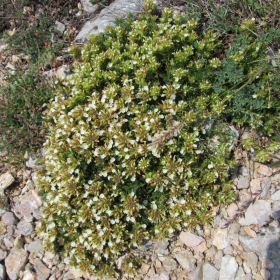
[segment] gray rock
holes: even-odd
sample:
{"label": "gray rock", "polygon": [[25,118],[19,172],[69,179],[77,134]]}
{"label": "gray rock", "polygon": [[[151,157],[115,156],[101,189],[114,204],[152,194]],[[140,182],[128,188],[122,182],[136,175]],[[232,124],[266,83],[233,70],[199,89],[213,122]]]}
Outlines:
{"label": "gray rock", "polygon": [[275,193],[271,195],[271,199],[274,200],[278,200],[276,201],[280,200],[280,190],[276,191]]}
{"label": "gray rock", "polygon": [[187,246],[192,247],[199,245],[200,243],[204,241],[204,239],[203,238],[196,235],[192,233],[188,232],[181,232],[180,236],[179,237],[182,242]]}
{"label": "gray rock", "polygon": [[239,267],[236,274],[235,280],[244,280],[245,274],[245,273],[242,267],[240,265]]}
{"label": "gray rock", "polygon": [[84,12],[89,15],[93,13],[98,9],[99,5],[97,4],[93,5],[89,0],[81,0],[81,2]]}
{"label": "gray rock", "polygon": [[164,272],[160,274],[156,279],[157,280],[170,280],[170,278],[167,272]]}
{"label": "gray rock", "polygon": [[270,219],[271,211],[271,203],[268,201],[262,200],[258,200],[254,202],[256,203],[251,203],[245,213],[245,218],[241,218],[239,221],[240,224],[244,226],[255,224],[262,226],[268,223]]}
{"label": "gray rock", "polygon": [[163,261],[163,265],[164,269],[168,272],[171,271],[176,270],[177,266],[178,266],[176,261],[173,259],[168,257]]}
{"label": "gray rock", "polygon": [[217,230],[216,228],[214,235],[213,244],[218,250],[226,248],[229,244],[228,229],[222,229],[218,228]]}
{"label": "gray rock", "polygon": [[13,213],[11,212],[6,212],[2,217],[2,221],[7,225],[12,225],[16,224],[17,220]]}
{"label": "gray rock", "polygon": [[183,251],[177,252],[176,251],[174,255],[176,259],[181,266],[183,268],[187,271],[189,272],[194,270],[195,268],[196,260],[191,252],[192,251],[185,250]]}
{"label": "gray rock", "polygon": [[168,239],[166,239],[163,241],[155,240],[155,248],[160,248],[158,249],[166,250],[170,243],[169,243]]}
{"label": "gray rock", "polygon": [[24,271],[22,280],[35,280],[37,279],[35,273],[31,271],[29,269]]}
{"label": "gray rock", "polygon": [[222,258],[221,267],[219,274],[219,279],[222,280],[234,280],[236,273],[238,269],[238,265],[234,257],[229,255],[227,255]]}
{"label": "gray rock", "polygon": [[188,276],[189,276],[189,280],[195,280],[202,279],[202,275],[203,271],[202,268],[202,264],[198,264],[195,270],[191,271]]}
{"label": "gray rock", "polygon": [[238,181],[237,188],[240,189],[247,189],[249,186],[249,178],[248,176],[244,176],[242,175],[238,177]]}
{"label": "gray rock", "polygon": [[89,35],[94,34],[98,34],[104,32],[105,28],[110,25],[114,25],[114,21],[119,18],[126,18],[130,12],[132,15],[137,15],[143,12],[143,8],[144,0],[116,0],[107,7],[103,9],[99,15],[92,19],[87,22],[77,36],[75,40],[78,41],[87,41]]}
{"label": "gray rock", "polygon": [[203,278],[201,279],[206,280],[218,280],[219,278],[219,271],[217,269],[207,262],[203,265]]}
{"label": "gray rock", "polygon": [[5,280],[6,278],[6,270],[4,265],[2,264],[0,264],[0,280]]}
{"label": "gray rock", "polygon": [[34,261],[34,268],[36,272],[39,279],[40,280],[45,280],[49,277],[50,273],[50,269],[49,269],[42,263],[40,259],[36,258]]}
{"label": "gray rock", "polygon": [[258,263],[258,256],[253,252],[244,252],[244,254],[246,258],[247,262],[249,266],[253,273],[254,271],[255,273]]}
{"label": "gray rock", "polygon": [[31,235],[31,234],[33,230],[33,224],[32,224],[28,222],[24,222],[26,221],[22,220],[18,223],[17,227],[21,234],[25,236],[27,236]]}
{"label": "gray rock", "polygon": [[11,173],[7,172],[5,173],[0,175],[0,193],[3,193],[5,189],[9,187],[15,180]]}
{"label": "gray rock", "polygon": [[272,215],[271,213],[272,218],[276,219],[276,220],[280,219],[280,200],[277,200],[273,202],[272,211]]}
{"label": "gray rock", "polygon": [[38,254],[39,253],[43,254],[44,252],[44,251],[43,247],[39,241],[34,241],[30,243],[29,243],[27,247],[27,250],[32,253]]}
{"label": "gray rock", "polygon": [[62,36],[66,28],[64,24],[58,21],[56,21],[55,24],[55,28],[59,35]]}
{"label": "gray rock", "polygon": [[42,209],[35,209],[33,213],[33,217],[37,220],[39,220],[43,217],[43,213]]}
{"label": "gray rock", "polygon": [[5,259],[7,255],[7,251],[5,251],[1,249],[0,250],[0,261],[4,260]]}
{"label": "gray rock", "polygon": [[261,185],[262,191],[260,195],[260,197],[264,199],[268,198],[269,191],[271,184],[272,183],[270,178],[269,177],[265,177],[262,182]]}
{"label": "gray rock", "polygon": [[28,258],[28,254],[24,249],[20,248],[14,248],[16,247],[12,248],[8,256],[5,260],[5,265],[7,273],[11,280],[15,280],[18,279],[18,275],[20,271],[21,270],[22,270],[27,262]]}

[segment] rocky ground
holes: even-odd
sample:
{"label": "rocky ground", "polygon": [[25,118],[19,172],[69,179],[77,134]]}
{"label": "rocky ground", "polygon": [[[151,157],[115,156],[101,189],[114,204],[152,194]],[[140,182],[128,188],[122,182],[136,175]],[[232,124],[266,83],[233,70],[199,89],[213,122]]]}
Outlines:
{"label": "rocky ground", "polygon": [[[249,280],[253,279],[260,280],[280,280],[280,169],[254,162],[246,153],[235,154],[241,164],[233,178],[237,196],[236,202],[226,206],[215,207],[213,210],[215,215],[213,225],[188,232],[181,232],[163,242],[152,240],[139,248],[139,253],[144,254],[144,262],[134,279],[157,280],[188,280]],[[80,272],[69,267],[67,261],[60,258],[53,252],[49,252],[44,249],[41,241],[36,232],[36,226],[42,215],[41,207],[42,203],[37,191],[35,174],[36,170],[36,158],[32,155],[26,155],[26,168],[19,170],[15,169],[3,170],[0,176],[0,191],[11,198],[7,206],[4,201],[0,210],[0,279],[47,280],[68,280],[97,279],[93,277],[88,277]],[[106,11],[91,20],[91,26],[99,26],[100,31],[104,22],[99,20],[106,17]],[[55,76],[62,76],[67,74],[67,67],[63,66],[55,71]],[[83,41],[89,33],[87,28],[84,34],[80,32],[77,38]],[[89,13],[86,9],[93,8],[87,3],[89,7],[83,6],[83,11]],[[174,12],[180,12],[180,8],[176,8]],[[112,6],[109,14],[112,16]],[[57,24],[58,28],[64,26]],[[127,279],[124,275],[121,279]]]}

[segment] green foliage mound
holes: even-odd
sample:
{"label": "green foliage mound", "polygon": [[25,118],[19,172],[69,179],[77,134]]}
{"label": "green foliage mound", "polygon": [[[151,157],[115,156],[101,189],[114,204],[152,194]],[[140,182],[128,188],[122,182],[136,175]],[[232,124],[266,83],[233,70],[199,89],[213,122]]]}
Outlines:
{"label": "green foliage mound", "polygon": [[[109,27],[105,33],[92,37],[81,53],[81,59],[73,73],[67,80],[61,81],[54,100],[49,106],[50,112],[48,122],[50,133],[44,145],[44,167],[38,174],[38,180],[44,200],[44,219],[41,223],[41,233],[48,248],[54,248],[68,258],[71,265],[94,275],[114,275],[116,271],[116,260],[131,248],[137,248],[146,239],[167,237],[178,231],[191,229],[199,225],[212,222],[211,208],[216,205],[230,202],[236,197],[228,175],[233,163],[230,159],[230,147],[233,142],[232,131],[223,120],[227,119],[231,103],[240,87],[256,83],[268,77],[261,72],[259,58],[263,56],[265,49],[261,43],[252,40],[242,48],[232,48],[222,61],[220,54],[223,42],[215,31],[201,31],[196,19],[187,21],[166,9],[160,17],[148,12],[140,16],[137,21],[129,20],[116,27]],[[135,255],[131,254],[122,262],[122,269],[131,275],[135,270]],[[230,68],[229,63],[234,71],[243,71],[248,79],[235,80],[225,74]],[[261,98],[267,103],[264,87],[261,96],[253,97],[255,90],[248,91],[248,99]],[[146,7],[152,11],[151,3],[147,2]]]}

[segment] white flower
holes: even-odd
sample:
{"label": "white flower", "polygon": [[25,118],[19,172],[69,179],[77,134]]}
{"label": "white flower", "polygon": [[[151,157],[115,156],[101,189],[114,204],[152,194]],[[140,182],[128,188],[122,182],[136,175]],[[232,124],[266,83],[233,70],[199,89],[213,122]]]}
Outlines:
{"label": "white flower", "polygon": [[191,214],[191,210],[187,210],[186,213],[186,214],[190,216]]}
{"label": "white flower", "polygon": [[149,87],[148,86],[144,86],[143,89],[143,90],[148,91],[149,89]]}
{"label": "white flower", "polygon": [[208,164],[208,169],[212,169],[213,168],[213,164],[211,163],[212,164]]}

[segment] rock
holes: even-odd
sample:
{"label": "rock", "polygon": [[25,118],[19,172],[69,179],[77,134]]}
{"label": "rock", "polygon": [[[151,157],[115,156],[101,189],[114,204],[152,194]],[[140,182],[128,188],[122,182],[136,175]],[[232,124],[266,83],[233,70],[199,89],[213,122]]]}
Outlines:
{"label": "rock", "polygon": [[0,236],[2,236],[6,234],[7,232],[7,225],[2,221],[0,221]]}
{"label": "rock", "polygon": [[89,15],[95,12],[99,7],[99,5],[97,4],[93,5],[89,0],[81,0],[82,8],[83,6],[83,11],[88,15]]}
{"label": "rock", "polygon": [[2,221],[7,225],[12,225],[16,224],[17,220],[13,213],[11,212],[6,212],[2,217]]}
{"label": "rock", "polygon": [[252,198],[251,195],[247,189],[242,189],[238,194],[238,199],[240,203],[240,204],[245,205],[250,202]]}
{"label": "rock", "polygon": [[219,280],[219,271],[217,269],[207,262],[203,265],[203,278],[201,279],[206,280]]}
{"label": "rock", "polygon": [[169,280],[170,278],[167,272],[164,272],[160,274],[159,277],[156,278],[156,280]]}
{"label": "rock", "polygon": [[184,251],[175,252],[174,256],[175,256],[176,259],[181,266],[183,268],[188,272],[189,272],[195,269],[195,265],[196,261],[191,251],[184,250]]}
{"label": "rock", "polygon": [[0,264],[0,280],[5,280],[6,278],[6,270],[4,265],[2,264]]}
{"label": "rock", "polygon": [[31,271],[29,269],[25,271],[24,271],[22,280],[37,280],[35,273]]}
{"label": "rock", "polygon": [[22,270],[27,262],[28,258],[28,254],[24,249],[20,248],[14,248],[16,247],[12,248],[8,256],[5,260],[5,265],[7,272],[7,273],[11,280],[15,280],[19,278],[18,277],[20,270]]}
{"label": "rock", "polygon": [[27,250],[32,253],[37,254],[39,253],[42,254],[44,253],[44,251],[43,247],[39,241],[34,241],[30,243],[29,243],[27,247]]}
{"label": "rock", "polygon": [[143,10],[144,0],[117,0],[112,2],[109,6],[103,9],[99,15],[92,19],[86,22],[86,23],[75,39],[75,41],[87,41],[89,35],[94,34],[98,34],[104,32],[105,28],[110,25],[114,25],[114,21],[119,18],[126,18],[128,15],[130,13],[134,15],[140,14]]}
{"label": "rock", "polygon": [[28,214],[32,214],[34,210],[39,208],[42,204],[42,202],[40,198],[35,191],[36,190],[32,190],[28,192],[21,197],[16,200],[13,212],[14,212],[16,216],[20,219],[23,218],[24,215]]}
{"label": "rock", "polygon": [[216,229],[214,234],[213,245],[219,250],[226,248],[229,244],[228,229],[223,229],[217,228],[219,229]]}
{"label": "rock", "polygon": [[55,28],[57,32],[60,36],[62,36],[65,30],[65,25],[62,23],[58,21],[55,21]]}
{"label": "rock", "polygon": [[267,197],[268,197],[271,184],[272,183],[270,178],[269,177],[265,177],[262,182],[261,185],[262,191],[260,195],[260,198],[267,199]]}
{"label": "rock", "polygon": [[236,215],[238,211],[238,205],[237,207],[236,203],[231,203],[227,208],[226,210],[229,217],[232,217]]}
{"label": "rock", "polygon": [[245,273],[242,267],[240,265],[239,267],[236,274],[235,280],[244,280],[245,274]]}
{"label": "rock", "polygon": [[37,220],[40,220],[42,218],[43,214],[43,213],[42,209],[35,209],[33,213],[33,217]]}
{"label": "rock", "polygon": [[162,262],[164,268],[167,272],[171,271],[176,270],[177,266],[177,262],[174,259],[170,258],[166,258],[163,262],[163,264]]}
{"label": "rock", "polygon": [[252,194],[259,194],[261,191],[262,190],[261,185],[261,179],[257,178],[258,179],[254,179],[250,182],[250,186]]}
{"label": "rock", "polygon": [[268,177],[269,177],[273,174],[272,169],[265,165],[261,164],[259,168],[259,173]]}
{"label": "rock", "polygon": [[248,176],[244,176],[242,175],[238,177],[238,181],[237,188],[240,189],[247,189],[249,186],[249,178]]}
{"label": "rock", "polygon": [[169,243],[168,239],[166,239],[163,241],[155,240],[155,248],[160,248],[158,249],[166,250],[170,243]]}
{"label": "rock", "polygon": [[34,261],[34,268],[37,274],[39,280],[45,280],[49,277],[50,273],[50,269],[49,269],[42,263],[40,259],[36,258]]}
{"label": "rock", "polygon": [[5,259],[7,255],[7,251],[5,251],[1,249],[0,250],[0,261],[4,260]]}
{"label": "rock", "polygon": [[68,66],[64,65],[60,67],[59,67],[56,72],[55,74],[57,78],[62,79],[63,79],[68,76],[70,75],[70,70]]}
{"label": "rock", "polygon": [[17,236],[15,240],[14,239],[14,244],[13,244],[15,248],[23,248],[24,241],[22,237],[21,236]]}
{"label": "rock", "polygon": [[245,226],[253,224],[256,224],[262,226],[268,223],[270,219],[271,211],[271,204],[269,201],[263,200],[258,200],[254,202],[256,203],[251,203],[245,213],[245,218],[240,218],[239,221],[240,224]]}
{"label": "rock", "polygon": [[202,272],[203,274],[202,268],[202,264],[198,264],[197,268],[189,273],[189,280],[195,280],[202,279]]}
{"label": "rock", "polygon": [[234,280],[236,273],[238,269],[238,265],[234,257],[230,255],[227,255],[222,258],[221,267],[219,274],[219,279],[224,280]]}
{"label": "rock", "polygon": [[254,238],[257,236],[256,232],[249,227],[244,227],[245,232],[251,237]]}
{"label": "rock", "polygon": [[194,247],[193,246],[194,254],[195,256],[199,256],[201,254],[205,251],[207,250],[207,245],[206,241],[204,241],[198,245]]}
{"label": "rock", "polygon": [[205,240],[203,238],[189,232],[181,232],[180,236],[179,237],[182,242],[187,246],[189,247],[193,247],[198,245]]}
{"label": "rock", "polygon": [[276,191],[273,195],[272,193],[271,198],[273,200],[280,200],[280,190]]}
{"label": "rock", "polygon": [[250,268],[252,272],[256,272],[256,270],[258,263],[258,256],[253,252],[244,252],[245,257],[247,261],[248,265]]}
{"label": "rock", "polygon": [[13,176],[12,177],[11,173],[7,172],[5,173],[0,175],[0,193],[3,193],[5,189],[9,187],[11,185],[12,185],[15,180]]}
{"label": "rock", "polygon": [[18,223],[17,227],[21,234],[25,236],[27,236],[31,235],[31,234],[33,230],[33,224],[32,224],[28,222],[24,222],[26,221],[22,220]]}

